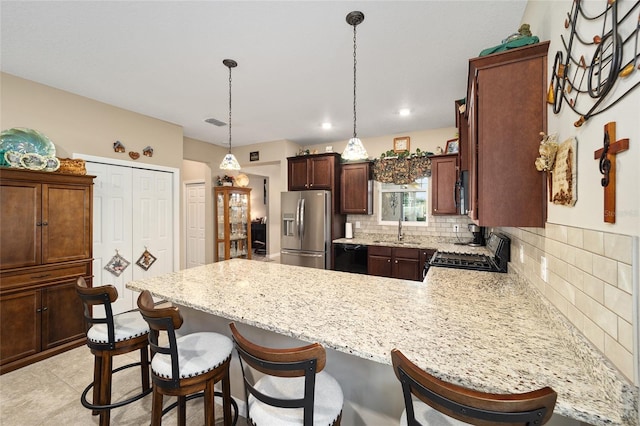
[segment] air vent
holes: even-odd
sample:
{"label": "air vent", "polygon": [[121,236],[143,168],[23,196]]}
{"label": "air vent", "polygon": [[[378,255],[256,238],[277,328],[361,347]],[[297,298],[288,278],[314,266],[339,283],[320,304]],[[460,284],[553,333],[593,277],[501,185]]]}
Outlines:
{"label": "air vent", "polygon": [[227,124],[227,123],[220,121],[214,118],[210,118],[203,120],[208,123],[219,127],[226,126]]}

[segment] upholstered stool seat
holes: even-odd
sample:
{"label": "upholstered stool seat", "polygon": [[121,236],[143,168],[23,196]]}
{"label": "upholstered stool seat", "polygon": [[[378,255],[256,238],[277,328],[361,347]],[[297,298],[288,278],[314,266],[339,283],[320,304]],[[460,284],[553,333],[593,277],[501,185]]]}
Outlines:
{"label": "upholstered stool seat", "polygon": [[[94,356],[94,381],[86,387],[81,396],[81,403],[87,408],[91,409],[94,415],[100,414],[100,426],[110,425],[110,410],[132,403],[140,399],[151,392],[149,373],[148,339],[149,327],[137,310],[114,315],[111,304],[117,299],[118,295],[115,287],[108,285],[90,288],[82,277],[78,277],[76,284],[76,291],[83,303],[84,311],[84,317],[87,328],[87,344]],[[140,393],[129,398],[115,403],[111,403],[112,374],[119,371],[140,365],[142,389]],[[131,363],[113,370],[113,356],[128,353],[136,350],[140,350],[140,362]],[[102,306],[104,314],[96,315],[92,312],[95,306]],[[91,403],[87,399],[87,394],[93,388],[93,398]]]}
{"label": "upholstered stool seat", "polygon": [[[343,404],[343,392],[338,382],[324,370],[316,374],[313,411],[314,415],[314,425],[331,425],[339,418]],[[251,421],[257,425],[277,425],[286,426],[301,425],[303,417],[303,408],[289,409],[285,410],[263,403],[251,394],[248,401]],[[305,377],[284,377],[266,376],[256,382],[255,389],[264,394],[281,399],[299,399],[304,398],[305,384]]]}
{"label": "upholstered stool seat", "polygon": [[[159,426],[165,413],[176,406],[178,407],[178,424],[182,426],[186,424],[186,401],[195,397],[204,396],[205,426],[213,426],[215,422],[214,411],[214,396],[218,394],[222,396],[224,426],[230,426],[236,423],[238,414],[237,405],[230,395],[229,370],[233,346],[231,339],[219,333],[207,332],[199,332],[178,336],[175,331],[183,325],[183,319],[177,307],[156,308],[150,293],[145,290],[140,295],[137,303],[144,319],[150,327],[149,340],[152,356],[151,369],[153,385],[153,394],[151,420],[151,426]],[[171,405],[163,410],[163,396],[177,396],[177,403]],[[219,381],[222,385],[222,393],[216,393],[213,386]],[[166,343],[160,343],[159,336],[162,331],[166,337]],[[231,406],[235,407],[232,418]]]}
{"label": "upholstered stool seat", "polygon": [[[135,310],[113,315],[114,335],[114,342],[119,342],[142,336],[147,337],[149,330],[148,325],[141,315],[139,311]],[[104,344],[109,343],[108,328],[107,324],[94,324],[87,332],[87,339],[91,342]]]}
{"label": "upholstered stool seat", "polygon": [[[176,339],[178,357],[179,373],[180,379],[198,376],[214,369],[220,365],[231,356],[233,348],[232,340],[227,337],[217,333],[203,332],[199,332],[183,336]],[[151,364],[152,372],[160,377],[171,379],[172,375],[172,360],[170,354],[156,354],[153,358]]]}
{"label": "upholstered stool seat", "polygon": [[[340,425],[344,397],[340,385],[330,374],[323,370],[326,362],[326,353],[323,347],[317,343],[295,348],[280,349],[263,347],[249,341],[240,334],[233,322],[230,326],[239,357],[244,380],[249,423],[255,426],[287,426]],[[252,369],[265,375],[254,382]]]}

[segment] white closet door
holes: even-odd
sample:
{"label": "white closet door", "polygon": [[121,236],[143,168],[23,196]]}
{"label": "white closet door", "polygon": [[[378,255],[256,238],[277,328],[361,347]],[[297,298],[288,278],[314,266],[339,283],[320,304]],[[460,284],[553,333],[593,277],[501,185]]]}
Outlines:
{"label": "white closet door", "polygon": [[205,183],[191,183],[186,185],[186,225],[186,267],[190,268],[203,265],[205,264]]}
{"label": "white closet door", "polygon": [[[132,187],[131,183],[132,169],[128,167],[122,167],[97,163],[86,162],[87,174],[96,175],[94,186],[93,255],[94,253],[93,270],[94,274],[93,286],[98,286],[110,284],[115,286],[119,296],[113,306],[114,314],[132,309],[134,302],[132,292],[125,288],[125,284],[132,280],[133,266],[134,262],[131,243],[132,239]],[[117,252],[131,264],[117,277],[104,268]],[[96,313],[104,314],[96,308]]]}
{"label": "white closet door", "polygon": [[[172,185],[173,173],[98,163],[86,161],[87,174],[95,175],[94,190],[93,254],[94,286],[113,284],[118,291],[118,299],[113,305],[114,314],[121,313],[136,308],[138,293],[124,287],[129,281],[153,276],[174,271],[173,225],[173,194]],[[116,253],[116,249],[118,254],[130,262],[129,266],[117,277],[104,268]],[[157,259],[146,271],[136,263],[146,249]],[[101,313],[100,309],[96,309],[96,313]]]}
{"label": "white closet door", "polygon": [[138,265],[134,265],[133,272],[133,279],[137,280],[147,278],[174,271],[173,258],[173,228],[174,224],[173,215],[172,173],[167,172],[139,169],[133,169],[133,239],[134,263],[138,260],[146,249],[157,259],[146,271]]}

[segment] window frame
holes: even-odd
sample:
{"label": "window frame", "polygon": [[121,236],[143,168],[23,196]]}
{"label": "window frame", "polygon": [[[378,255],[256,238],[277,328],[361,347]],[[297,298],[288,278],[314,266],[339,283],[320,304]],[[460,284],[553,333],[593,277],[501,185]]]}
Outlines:
{"label": "window frame", "polygon": [[429,225],[430,197],[431,177],[419,178],[424,179],[423,188],[417,191],[406,188],[397,188],[385,190],[383,188],[383,184],[378,181],[374,181],[374,191],[376,194],[376,211],[377,209],[376,217],[378,225],[386,225],[395,226],[399,222],[396,220],[382,220],[382,205],[383,193],[388,192],[423,192],[425,195],[425,221],[407,221],[403,220],[402,223],[406,225],[413,226],[425,227]]}

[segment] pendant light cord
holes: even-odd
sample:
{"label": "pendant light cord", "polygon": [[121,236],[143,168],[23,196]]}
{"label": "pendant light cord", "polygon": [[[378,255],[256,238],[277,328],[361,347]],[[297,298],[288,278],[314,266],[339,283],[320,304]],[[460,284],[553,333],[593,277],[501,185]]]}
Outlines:
{"label": "pendant light cord", "polygon": [[231,69],[231,65],[229,68],[229,122],[228,126],[229,132],[229,153],[231,153],[232,129],[232,97],[231,99],[232,93],[231,88],[232,84]]}
{"label": "pendant light cord", "polygon": [[353,137],[354,139],[357,138],[356,125],[357,114],[356,113],[356,64],[357,66],[356,53],[356,25],[353,25],[353,82],[354,80],[353,87],[353,114],[354,118]]}

